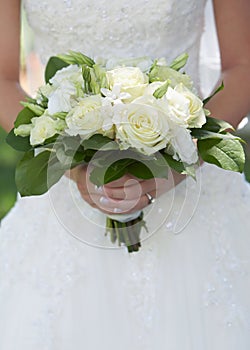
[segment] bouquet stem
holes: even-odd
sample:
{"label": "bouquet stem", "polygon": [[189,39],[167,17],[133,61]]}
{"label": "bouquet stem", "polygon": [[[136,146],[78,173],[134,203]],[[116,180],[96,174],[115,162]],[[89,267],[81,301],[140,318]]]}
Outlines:
{"label": "bouquet stem", "polygon": [[143,227],[147,230],[146,224],[143,218],[143,212],[141,212],[139,216],[132,220],[125,222],[121,222],[112,218],[107,217],[106,222],[106,235],[110,234],[111,243],[115,243],[117,240],[119,247],[123,244],[127,247],[129,253],[133,252],[138,251],[141,246],[140,237],[141,230]]}

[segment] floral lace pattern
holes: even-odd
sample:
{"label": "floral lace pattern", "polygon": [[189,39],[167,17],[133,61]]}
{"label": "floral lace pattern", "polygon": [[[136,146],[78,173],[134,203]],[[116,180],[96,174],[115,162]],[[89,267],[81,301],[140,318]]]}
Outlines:
{"label": "floral lace pattern", "polygon": [[112,2],[105,0],[84,1],[80,0],[62,1],[53,0],[49,1],[44,0],[35,2],[31,0],[24,0],[23,2],[28,14],[28,18],[35,35],[35,48],[45,64],[49,56],[71,50],[81,51],[89,56],[106,58],[150,56],[151,58],[162,57],[172,60],[184,50],[189,53],[190,59],[186,69],[192,77],[197,78],[199,43],[203,28],[203,13],[206,0],[197,1],[193,0],[186,1],[164,0],[151,1],[147,0],[128,1],[122,0]]}

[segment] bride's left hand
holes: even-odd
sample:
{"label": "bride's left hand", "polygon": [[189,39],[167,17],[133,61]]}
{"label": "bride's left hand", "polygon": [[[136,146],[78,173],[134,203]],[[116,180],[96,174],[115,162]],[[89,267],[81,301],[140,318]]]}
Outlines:
{"label": "bride's left hand", "polygon": [[83,199],[89,203],[93,207],[107,214],[128,214],[143,209],[151,203],[150,198],[157,198],[172,188],[178,183],[186,177],[178,174],[170,174],[169,179],[157,178],[146,180],[139,179],[129,174],[127,174],[119,179],[100,187],[95,186],[89,179],[89,169],[86,167],[78,167],[70,171],[70,176],[76,183]]}

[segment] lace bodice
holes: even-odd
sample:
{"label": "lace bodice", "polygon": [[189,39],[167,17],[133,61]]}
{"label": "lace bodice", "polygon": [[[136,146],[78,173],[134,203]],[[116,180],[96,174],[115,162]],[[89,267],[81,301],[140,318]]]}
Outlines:
{"label": "lace bodice", "polygon": [[190,57],[186,71],[197,81],[197,73],[199,46],[200,37],[203,30],[203,13],[206,0],[157,0],[153,1],[145,0],[118,0],[114,1],[102,0],[65,0],[61,1],[55,0],[45,1],[24,0],[23,3],[27,11],[29,21],[35,35],[35,47],[40,56],[43,63],[53,54],[64,52],[70,49],[81,51],[93,57],[126,57],[149,56],[153,58],[165,56],[169,61],[184,51],[188,52]]}

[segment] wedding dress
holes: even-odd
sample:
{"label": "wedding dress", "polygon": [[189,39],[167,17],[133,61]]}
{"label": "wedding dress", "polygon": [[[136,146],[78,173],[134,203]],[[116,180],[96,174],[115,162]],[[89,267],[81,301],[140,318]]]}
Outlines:
{"label": "wedding dress", "polygon": [[[0,350],[116,350],[250,350],[250,260],[249,256],[250,236],[250,188],[241,174],[223,171],[212,165],[203,165],[197,172],[197,181],[188,179],[160,198],[144,211],[149,233],[143,233],[141,250],[137,253],[128,254],[126,248],[113,245],[105,234],[105,215],[91,208],[81,198],[74,183],[65,177],[44,196],[19,199],[14,208],[3,221],[0,232]],[[138,56],[165,57],[170,61],[184,51],[189,53],[189,62],[186,70],[198,84],[199,43],[203,29],[205,0],[129,0],[123,1],[91,0],[37,1],[25,0],[24,4],[35,35],[35,48],[44,64],[50,55],[73,49],[81,51],[89,56],[110,58]]]}

